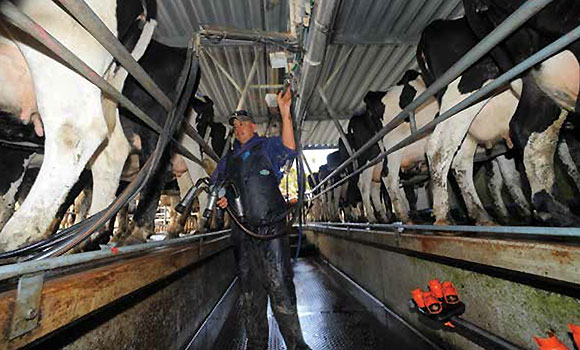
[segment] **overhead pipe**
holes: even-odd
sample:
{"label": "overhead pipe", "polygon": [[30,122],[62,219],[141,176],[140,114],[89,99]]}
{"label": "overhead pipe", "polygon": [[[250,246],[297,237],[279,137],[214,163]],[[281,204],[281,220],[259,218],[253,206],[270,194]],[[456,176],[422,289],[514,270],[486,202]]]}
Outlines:
{"label": "overhead pipe", "polygon": [[[359,173],[383,160],[387,155],[403,148],[424,137],[428,136],[437,125],[478,102],[483,98],[508,83],[521,74],[539,63],[550,57],[555,53],[560,51],[573,42],[580,39],[580,25],[573,30],[528,58],[488,84],[479,90],[424,126],[415,133],[400,142],[389,149],[381,153],[371,161],[323,191],[312,199],[338,186]],[[320,187],[319,183],[312,191],[316,190]],[[333,175],[332,173],[324,179],[329,179]]]}
{"label": "overhead pipe", "polygon": [[[126,108],[150,128],[157,133],[161,133],[162,129],[159,125],[131,101],[123,95],[103,78],[51,35],[35,22],[17,8],[10,1],[3,1],[0,5],[0,11],[5,19],[11,24],[31,36],[46,47],[70,66],[79,74],[99,88],[102,91]],[[179,152],[188,158],[195,162],[199,161],[196,157],[192,157],[191,152],[187,152],[174,138],[172,140]]]}
{"label": "overhead pipe", "polygon": [[202,36],[210,40],[220,40],[225,39],[247,41],[252,41],[264,43],[268,43],[278,45],[290,51],[294,52],[298,51],[299,47],[296,37],[290,33],[270,32],[251,29],[242,29],[230,27],[213,25],[201,25],[199,33]]}
{"label": "overhead pipe", "polygon": [[239,93],[241,94],[243,90],[227,70],[207,49],[205,52],[212,60],[214,64],[222,73],[228,80]]}
{"label": "overhead pipe", "polygon": [[438,92],[458,77],[468,68],[476,62],[529,19],[554,0],[538,0],[536,1],[527,1],[481,41],[468,52],[420,95],[415,99],[392,120],[370,139],[353,155],[346,160],[319,183],[313,190],[317,189],[345,168],[349,164],[377,142],[388,133],[404,122],[410,112],[414,111],[431,98]]}
{"label": "overhead pipe", "polygon": [[294,113],[300,131],[307,110],[313,96],[320,77],[323,62],[326,54],[327,46],[340,0],[325,0],[316,2],[314,23],[308,38],[308,44],[306,48],[306,55],[303,60],[302,71],[300,75],[300,83],[298,89],[298,96],[296,105],[294,108]]}

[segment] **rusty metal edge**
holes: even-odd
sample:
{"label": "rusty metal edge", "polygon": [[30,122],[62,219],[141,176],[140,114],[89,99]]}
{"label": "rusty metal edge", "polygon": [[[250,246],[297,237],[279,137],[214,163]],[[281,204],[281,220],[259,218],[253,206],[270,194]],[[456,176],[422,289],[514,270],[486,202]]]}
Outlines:
{"label": "rusty metal edge", "polygon": [[114,248],[90,252],[69,255],[37,261],[32,261],[0,266],[0,282],[4,280],[22,275],[46,270],[50,270],[63,267],[95,262],[99,260],[115,258],[123,258],[138,253],[142,254],[159,249],[176,246],[183,246],[206,239],[218,238],[226,236],[231,230],[225,230],[206,234],[195,235],[168,240],[133,245],[124,247]]}
{"label": "rusty metal edge", "polygon": [[[172,259],[172,267],[171,271],[155,276],[154,280],[143,278],[138,281],[142,283],[130,288],[124,289],[118,288],[118,293],[107,298],[99,299],[107,302],[95,306],[92,300],[79,300],[79,302],[90,305],[87,312],[80,312],[76,314],[69,314],[67,319],[60,319],[56,322],[54,327],[47,328],[39,327],[18,338],[10,340],[6,337],[7,333],[3,332],[0,342],[0,348],[5,349],[13,349],[20,348],[71,323],[89,314],[98,310],[119,299],[158,281],[164,279],[181,270],[217,254],[232,246],[227,237],[221,237],[219,238],[201,242],[201,240],[192,242],[186,247],[179,245],[165,249],[160,249],[150,252],[157,260]],[[4,292],[0,293],[0,306],[5,298],[13,298],[14,294],[14,290],[9,290]],[[132,257],[125,257],[123,265],[130,264],[133,260],[137,260],[143,258],[144,254]],[[174,262],[175,254],[187,254],[187,259],[182,263]],[[113,269],[118,268],[118,264],[112,264],[105,266],[98,266],[93,270]],[[69,277],[67,273],[51,280],[52,284],[57,283],[62,279]],[[67,295],[76,295],[75,290],[84,289],[78,286],[72,290],[67,288]],[[70,274],[90,274],[92,270],[87,270],[80,272],[76,271]],[[0,324],[0,330],[8,330],[10,325]],[[10,314],[9,316],[5,318],[3,323],[10,323],[12,318]],[[14,307],[8,309],[10,310],[3,310],[12,314]],[[149,277],[155,271],[147,271]],[[113,283],[118,283],[123,278],[119,278]],[[42,305],[38,313],[43,314]],[[39,324],[42,325],[42,319]]]}
{"label": "rusty metal edge", "polygon": [[383,249],[394,249],[400,252],[412,252],[507,270],[532,275],[544,279],[550,279],[580,285],[580,254],[580,247],[568,244],[495,239],[453,236],[443,236],[419,234],[407,229],[404,233],[349,228],[345,229],[324,227],[309,225],[304,228],[315,233],[319,233]]}

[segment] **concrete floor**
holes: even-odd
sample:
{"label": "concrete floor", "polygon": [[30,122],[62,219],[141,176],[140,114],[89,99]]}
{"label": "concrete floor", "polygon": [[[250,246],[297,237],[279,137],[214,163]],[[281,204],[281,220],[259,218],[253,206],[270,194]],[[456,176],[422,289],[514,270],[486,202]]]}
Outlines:
{"label": "concrete floor", "polygon": [[[411,350],[426,349],[424,344],[416,344],[417,336],[403,326],[394,321],[389,329],[382,327],[362,305],[342,288],[340,284],[345,282],[336,280],[324,265],[318,263],[315,258],[302,258],[294,266],[299,316],[305,340],[313,350],[359,350],[384,349]],[[246,338],[239,315],[239,303],[234,309],[223,328],[213,349],[218,350],[241,350],[245,349]],[[273,315],[269,310],[270,338],[268,350],[282,350],[286,348]]]}

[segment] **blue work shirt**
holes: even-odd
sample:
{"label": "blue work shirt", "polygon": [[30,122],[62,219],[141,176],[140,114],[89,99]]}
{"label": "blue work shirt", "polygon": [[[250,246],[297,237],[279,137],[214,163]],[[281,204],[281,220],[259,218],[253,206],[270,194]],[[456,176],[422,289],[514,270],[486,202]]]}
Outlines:
{"label": "blue work shirt", "polygon": [[278,182],[280,182],[283,176],[281,169],[286,162],[293,159],[297,156],[297,152],[286,147],[283,143],[281,137],[277,136],[271,137],[264,137],[254,134],[255,135],[242,146],[238,140],[234,140],[233,151],[220,159],[216,169],[211,176],[211,183],[214,184],[219,177],[220,180],[225,177],[228,155],[231,154],[235,157],[240,155],[259,143],[264,143],[265,154],[268,156],[271,163]]}

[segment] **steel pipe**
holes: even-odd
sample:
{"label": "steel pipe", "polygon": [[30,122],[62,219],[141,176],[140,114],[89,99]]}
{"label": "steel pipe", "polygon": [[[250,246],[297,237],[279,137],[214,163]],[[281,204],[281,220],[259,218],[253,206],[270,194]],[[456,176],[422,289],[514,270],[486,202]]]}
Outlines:
{"label": "steel pipe", "polygon": [[[319,195],[328,191],[348,180],[350,177],[355,176],[366,169],[378,163],[389,154],[401,149],[422,138],[428,136],[437,125],[465,109],[473,105],[489,94],[495,91],[532,67],[548,58],[554,54],[580,38],[580,25],[573,30],[528,58],[462,101],[451,108],[447,111],[424,126],[413,134],[379,155],[371,161],[323,191]],[[324,179],[330,178],[336,170]],[[320,184],[311,191],[317,190],[320,186]],[[318,198],[317,194],[313,199]]]}
{"label": "steel pipe", "polygon": [[331,228],[329,227],[349,229],[349,227],[365,229],[404,230],[412,230],[432,232],[434,231],[457,232],[480,233],[508,234],[512,235],[557,237],[580,238],[580,228],[546,227],[520,226],[479,226],[457,225],[444,226],[438,225],[409,225],[400,223],[386,224],[358,223],[317,222],[308,224],[317,227]]}
{"label": "steel pipe", "polygon": [[302,71],[300,75],[300,84],[298,90],[298,97],[294,112],[295,117],[298,122],[298,128],[301,129],[305,114],[313,96],[320,77],[322,65],[326,54],[327,47],[330,30],[332,29],[336,12],[338,7],[339,0],[326,0],[321,2],[316,3],[316,13],[308,40],[309,40],[306,50],[306,55],[304,58]]}
{"label": "steel pipe", "polygon": [[205,141],[187,121],[181,124],[185,134],[190,137],[200,145],[203,149],[206,154],[211,157],[214,161],[218,162],[220,158],[217,154]]}
{"label": "steel pipe", "polygon": [[299,48],[299,44],[296,37],[289,33],[269,32],[258,30],[246,30],[237,28],[212,25],[201,25],[199,33],[202,36],[210,40],[219,40],[224,39],[248,41],[253,41],[278,45],[290,51],[296,52]]}
{"label": "steel pipe", "polygon": [[402,111],[350,157],[334,170],[313,189],[314,191],[345,168],[349,164],[377,142],[389,132],[397,127],[406,119],[408,113],[415,110],[454,80],[468,68],[476,62],[510,34],[518,28],[526,21],[547,5],[554,0],[538,0],[536,1],[527,1],[517,10],[513,13],[487,36],[475,46],[420,95],[415,99]]}
{"label": "steel pipe", "polygon": [[208,50],[205,50],[205,53],[210,57],[214,64],[222,73],[237,91],[241,94],[242,94],[243,90],[227,70]]}
{"label": "steel pipe", "polygon": [[66,267],[74,265],[92,262],[113,257],[117,257],[121,258],[131,254],[148,252],[172,246],[189,244],[193,242],[223,237],[231,230],[223,230],[217,232],[197,235],[165,241],[150,242],[112,249],[103,250],[62,256],[54,258],[35,261],[22,262],[17,264],[13,264],[0,266],[0,281],[15,277],[22,275]]}
{"label": "steel pipe", "polygon": [[255,57],[249,73],[246,79],[246,81],[236,108],[236,111],[241,109],[243,107],[248,91],[250,84],[256,73],[259,59],[260,55],[257,51]]}

